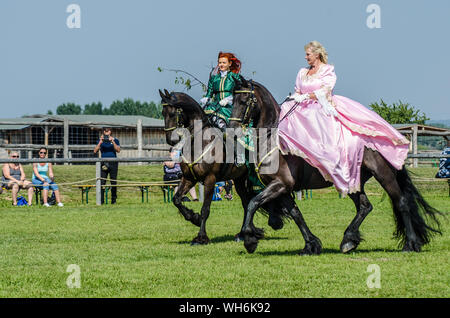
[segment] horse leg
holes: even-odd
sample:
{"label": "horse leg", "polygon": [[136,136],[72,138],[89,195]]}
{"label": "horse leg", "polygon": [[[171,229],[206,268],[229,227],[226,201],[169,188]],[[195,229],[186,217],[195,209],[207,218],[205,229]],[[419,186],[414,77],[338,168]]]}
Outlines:
{"label": "horse leg", "polygon": [[356,215],[344,232],[344,236],[342,241],[340,245],[340,249],[342,253],[347,253],[357,248],[362,240],[359,228],[364,220],[368,214],[372,211],[373,207],[366,195],[364,189],[364,185],[367,181],[372,175],[365,169],[361,171],[361,191],[354,193],[348,194],[354,203],[357,211]]}
{"label": "horse leg", "polygon": [[207,235],[206,230],[206,222],[209,216],[210,212],[210,206],[212,201],[213,193],[215,189],[215,185],[216,179],[214,175],[209,175],[204,181],[204,200],[201,211],[201,218],[200,229],[197,236],[193,239],[191,245],[204,245],[209,243],[210,241]]}
{"label": "horse leg", "polygon": [[247,216],[248,206],[250,199],[245,183],[246,179],[246,175],[244,178],[242,178],[234,180],[235,188],[237,193],[241,199],[241,202],[244,210],[243,223],[240,232],[238,233],[234,236],[234,240],[237,242],[243,241],[244,239],[243,229],[246,217]]}
{"label": "horse leg", "polygon": [[197,226],[200,226],[200,215],[194,212],[183,204],[182,199],[187,192],[195,185],[195,182],[189,181],[183,177],[178,187],[178,189],[173,198],[173,203],[184,217],[188,221]]}
{"label": "horse leg", "polygon": [[263,238],[263,231],[260,229],[258,229],[254,226],[253,221],[254,215],[258,208],[267,202],[272,200],[278,197],[286,191],[285,185],[281,181],[277,180],[272,182],[261,192],[253,198],[251,199],[249,204],[248,209],[243,228],[244,238],[244,245],[246,249],[249,253],[253,253],[256,249],[258,244],[259,239]]}
{"label": "horse leg", "polygon": [[414,228],[411,210],[412,209],[417,206],[413,199],[410,198],[411,194],[407,191],[403,191],[397,179],[398,172],[393,169],[385,160],[381,155],[373,151],[365,151],[370,154],[366,160],[364,160],[365,165],[370,169],[372,174],[389,195],[393,206],[395,220],[397,225],[396,236],[399,237],[404,244],[403,251],[414,251],[419,252],[424,243],[416,234]]}
{"label": "horse leg", "polygon": [[290,215],[293,219],[297,225],[303,237],[305,242],[305,246],[299,253],[299,255],[319,255],[322,250],[322,245],[320,239],[314,236],[306,224],[301,212],[295,202],[293,198],[289,195],[284,195],[283,198],[285,203]]}

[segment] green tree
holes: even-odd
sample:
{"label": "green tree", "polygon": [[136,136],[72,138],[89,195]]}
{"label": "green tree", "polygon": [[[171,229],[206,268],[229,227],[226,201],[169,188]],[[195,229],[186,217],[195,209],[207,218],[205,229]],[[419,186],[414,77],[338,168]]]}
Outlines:
{"label": "green tree", "polygon": [[122,101],[121,100],[117,100],[112,103],[109,108],[103,109],[103,115],[138,115],[145,116],[153,118],[162,119],[162,106],[153,102],[145,102],[135,101],[131,98],[127,98]]}
{"label": "green tree", "polygon": [[102,115],[103,113],[103,106],[101,102],[97,102],[97,103],[86,104],[84,107],[83,115]]}
{"label": "green tree", "polygon": [[421,124],[425,124],[426,121],[429,120],[424,113],[420,114],[420,110],[416,110],[414,107],[407,103],[404,103],[400,101],[391,105],[386,104],[381,98],[380,103],[376,102],[369,105],[373,110],[388,122],[392,124],[408,124],[412,123]]}
{"label": "green tree", "polygon": [[56,111],[57,115],[80,115],[82,110],[80,106],[73,103],[66,103],[57,107]]}

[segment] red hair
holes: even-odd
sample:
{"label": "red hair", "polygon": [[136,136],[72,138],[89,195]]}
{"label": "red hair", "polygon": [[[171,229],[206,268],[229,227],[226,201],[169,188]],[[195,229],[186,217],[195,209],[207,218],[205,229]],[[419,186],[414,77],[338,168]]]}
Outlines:
{"label": "red hair", "polygon": [[218,59],[226,57],[230,63],[231,61],[231,65],[230,68],[231,72],[238,74],[240,72],[241,66],[241,62],[233,53],[219,52],[218,57]]}

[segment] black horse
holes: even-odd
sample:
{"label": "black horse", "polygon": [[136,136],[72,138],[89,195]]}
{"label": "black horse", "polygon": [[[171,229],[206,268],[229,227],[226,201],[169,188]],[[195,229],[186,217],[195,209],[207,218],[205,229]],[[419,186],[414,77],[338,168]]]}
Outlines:
{"label": "black horse", "polygon": [[[441,233],[437,215],[442,214],[427,203],[412,182],[405,167],[400,170],[394,168],[377,152],[365,147],[361,171],[361,188],[359,192],[348,194],[355,204],[357,212],[355,217],[345,231],[340,247],[341,252],[345,253],[356,249],[362,240],[360,235],[359,228],[364,219],[373,210],[364,190],[364,185],[373,175],[391,198],[396,226],[395,235],[403,246],[403,251],[420,251],[423,245],[429,243],[433,233]],[[244,244],[248,252],[254,252],[258,243],[258,239],[254,234],[253,218],[256,211],[260,206],[275,199],[303,189],[315,189],[328,187],[333,184],[326,181],[317,169],[311,166],[301,157],[290,155],[282,155],[278,148],[268,153],[258,155],[262,160],[258,165],[262,168],[273,160],[279,160],[278,170],[273,173],[265,173],[260,169],[259,176],[266,186],[264,190],[257,195],[250,201],[243,230],[245,239]],[[236,89],[231,127],[247,126],[252,121],[255,128],[277,128],[279,120],[280,107],[267,89],[259,83],[242,79]],[[300,254],[320,254],[322,249],[321,242],[308,228],[297,206],[291,201],[291,208],[290,213],[284,216],[292,217],[299,227],[305,241],[305,247]],[[424,216],[436,224],[438,228],[434,228],[425,221]]]}
{"label": "black horse", "polygon": [[[166,142],[173,147],[180,142],[180,136],[173,132],[178,128],[184,128],[188,130],[190,137],[185,142],[190,143],[191,160],[185,160],[188,154],[184,153],[182,162],[180,163],[183,175],[177,191],[174,196],[173,202],[185,219],[200,228],[197,236],[193,239],[192,244],[206,244],[210,242],[206,232],[206,222],[209,216],[211,203],[216,182],[218,181],[233,180],[237,192],[241,199],[244,210],[244,220],[251,194],[247,188],[247,165],[237,165],[233,163],[227,163],[225,159],[226,150],[221,140],[218,148],[213,145],[217,136],[209,140],[203,140],[204,130],[213,128],[203,110],[197,102],[187,94],[180,92],[169,93],[166,89],[164,93],[159,90],[163,107],[162,113],[165,121]],[[182,198],[197,182],[204,182],[204,200],[200,215],[183,205]],[[201,140],[202,154],[194,153],[196,140]],[[204,160],[208,156],[222,156],[220,162],[216,162]],[[263,237],[263,229],[255,229],[255,235],[259,238]],[[196,133],[195,128],[196,121],[201,124],[201,130]],[[240,231],[235,237],[238,242],[243,236]],[[219,147],[223,154],[216,152]]]}

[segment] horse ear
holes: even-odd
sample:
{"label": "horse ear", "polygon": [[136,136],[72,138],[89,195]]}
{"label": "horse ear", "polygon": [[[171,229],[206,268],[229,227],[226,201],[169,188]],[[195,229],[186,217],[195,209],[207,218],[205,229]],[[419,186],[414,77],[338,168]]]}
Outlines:
{"label": "horse ear", "polygon": [[159,93],[163,101],[164,100],[167,98],[165,96],[159,88]]}
{"label": "horse ear", "polygon": [[242,86],[247,87],[249,86],[248,81],[242,76],[241,75],[240,79]]}
{"label": "horse ear", "polygon": [[166,90],[168,89],[164,89],[165,94],[167,99],[170,99],[171,97],[170,93]]}

